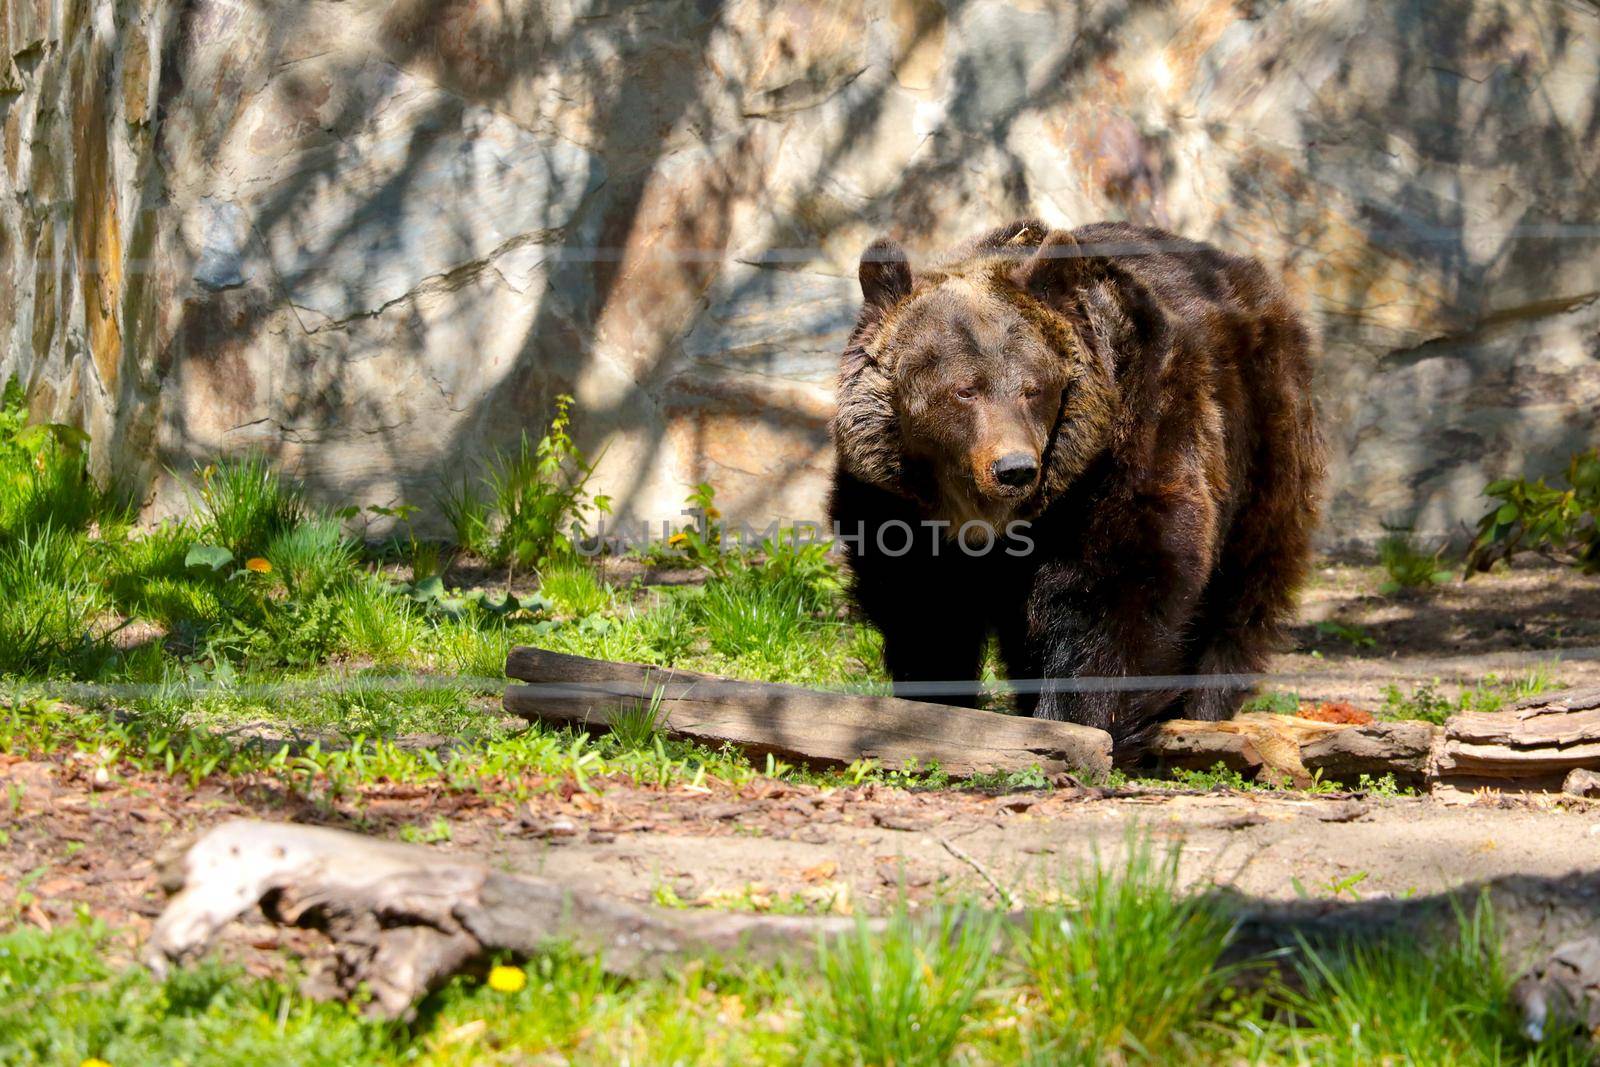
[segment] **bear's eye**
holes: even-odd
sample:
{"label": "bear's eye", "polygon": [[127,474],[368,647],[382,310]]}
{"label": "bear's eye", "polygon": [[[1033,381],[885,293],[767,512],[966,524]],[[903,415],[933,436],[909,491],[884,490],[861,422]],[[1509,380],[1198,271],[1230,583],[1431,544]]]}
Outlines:
{"label": "bear's eye", "polygon": [[1023,397],[1026,399],[1033,399],[1038,397],[1042,391],[1039,386],[1030,384],[1023,389]]}
{"label": "bear's eye", "polygon": [[977,392],[975,388],[969,386],[956,389],[954,395],[959,399],[963,401],[970,401],[976,398]]}

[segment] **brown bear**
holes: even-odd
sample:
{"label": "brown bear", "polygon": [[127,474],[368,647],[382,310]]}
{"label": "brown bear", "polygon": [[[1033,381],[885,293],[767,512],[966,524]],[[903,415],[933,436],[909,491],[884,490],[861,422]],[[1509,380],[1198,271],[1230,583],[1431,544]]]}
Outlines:
{"label": "brown bear", "polygon": [[858,270],[865,304],[842,358],[833,431],[838,456],[829,510],[848,560],[855,604],[883,634],[886,666],[903,694],[971,705],[988,638],[994,636],[1025,713],[1108,729],[1123,757],[1136,752],[1163,718],[1224,719],[1235,713],[1250,685],[1237,675],[1261,670],[1306,570],[1324,463],[1310,392],[1313,338],[1282,289],[1259,263],[1151,228],[1108,222],[1060,232],[1026,219],[984,234],[916,274],[898,244],[882,239],[865,251]]}

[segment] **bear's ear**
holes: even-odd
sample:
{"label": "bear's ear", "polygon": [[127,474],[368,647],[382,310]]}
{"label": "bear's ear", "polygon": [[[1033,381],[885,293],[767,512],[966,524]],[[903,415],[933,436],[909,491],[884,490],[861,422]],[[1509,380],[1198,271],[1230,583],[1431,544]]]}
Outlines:
{"label": "bear's ear", "polygon": [[864,299],[870,305],[885,309],[910,295],[912,288],[912,274],[905,251],[898,243],[888,238],[878,238],[863,252],[858,269],[858,275]]}
{"label": "bear's ear", "polygon": [[1056,230],[1049,233],[1032,253],[1011,269],[1011,281],[1019,288],[1047,304],[1063,298],[1087,282],[1099,257],[1089,255],[1069,232]]}

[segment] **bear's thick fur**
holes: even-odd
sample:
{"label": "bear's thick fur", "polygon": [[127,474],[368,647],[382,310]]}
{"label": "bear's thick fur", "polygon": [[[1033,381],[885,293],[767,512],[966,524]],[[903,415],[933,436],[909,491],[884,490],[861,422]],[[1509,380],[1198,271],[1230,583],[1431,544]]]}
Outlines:
{"label": "bear's thick fur", "polygon": [[[898,683],[977,680],[987,638],[995,634],[1008,672],[1018,685],[1025,712],[1108,729],[1124,755],[1136,751],[1163,718],[1223,719],[1234,714],[1249,686],[1242,679],[1098,686],[1095,680],[1228,675],[1260,671],[1307,566],[1324,460],[1310,393],[1312,337],[1281,288],[1260,264],[1153,228],[1106,222],[1063,232],[1026,219],[984,234],[915,276],[900,246],[879,240],[861,258],[864,309],[842,358],[833,433],[838,458],[829,511],[843,537],[859,610],[882,631],[887,668]],[[970,705],[977,691],[929,696],[928,687],[900,686],[905,694]]]}

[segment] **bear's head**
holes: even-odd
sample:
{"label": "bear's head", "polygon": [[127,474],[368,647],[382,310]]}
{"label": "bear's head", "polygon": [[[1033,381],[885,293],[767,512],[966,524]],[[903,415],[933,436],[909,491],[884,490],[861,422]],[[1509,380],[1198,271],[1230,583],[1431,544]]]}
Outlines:
{"label": "bear's head", "polygon": [[996,230],[970,242],[944,262],[914,274],[903,250],[892,241],[878,240],[862,255],[859,272],[865,306],[842,360],[833,435],[841,460],[851,475],[922,503],[931,517],[950,521],[953,530],[973,520],[997,529],[1012,518],[1033,515],[1071,483],[1104,448],[1116,400],[1115,362],[1090,325],[1099,280],[1085,273],[1070,237],[1029,220]]}

